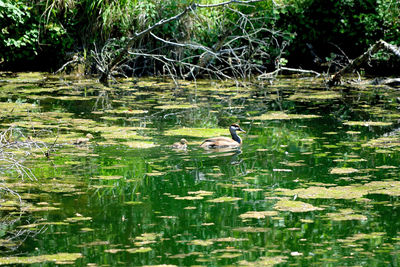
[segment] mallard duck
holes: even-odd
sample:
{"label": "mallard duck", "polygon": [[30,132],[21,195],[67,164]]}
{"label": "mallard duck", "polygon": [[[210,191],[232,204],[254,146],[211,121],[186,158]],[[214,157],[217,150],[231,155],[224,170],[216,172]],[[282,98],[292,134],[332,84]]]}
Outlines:
{"label": "mallard duck", "polygon": [[185,150],[187,147],[187,143],[188,143],[186,139],[182,139],[178,142],[175,143],[170,147],[174,149]]}
{"label": "mallard duck", "polygon": [[212,149],[234,147],[239,147],[242,143],[242,142],[241,138],[237,135],[236,131],[245,132],[238,124],[232,124],[229,128],[232,138],[224,137],[217,137],[211,138],[204,140],[200,147],[207,149]]}

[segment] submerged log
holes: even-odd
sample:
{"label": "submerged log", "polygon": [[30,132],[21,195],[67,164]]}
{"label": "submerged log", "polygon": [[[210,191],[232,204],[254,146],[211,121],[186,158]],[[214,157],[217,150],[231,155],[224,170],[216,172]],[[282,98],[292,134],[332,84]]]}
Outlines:
{"label": "submerged log", "polygon": [[397,56],[400,57],[400,48],[399,48],[394,45],[392,45],[382,40],[379,40],[373,45],[363,54],[356,58],[355,60],[351,61],[349,65],[347,65],[334,74],[331,79],[327,82],[329,86],[340,84],[341,80],[341,77],[346,73],[351,72],[362,65],[364,63],[369,60],[370,56],[378,51],[383,48],[391,52]]}

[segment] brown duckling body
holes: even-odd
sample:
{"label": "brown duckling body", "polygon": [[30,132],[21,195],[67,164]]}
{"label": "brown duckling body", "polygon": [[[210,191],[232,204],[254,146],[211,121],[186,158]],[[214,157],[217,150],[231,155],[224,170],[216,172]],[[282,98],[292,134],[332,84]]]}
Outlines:
{"label": "brown duckling body", "polygon": [[231,134],[231,138],[225,137],[217,137],[211,138],[204,140],[202,144],[199,146],[205,149],[212,149],[227,148],[231,148],[240,147],[242,143],[242,142],[241,138],[237,135],[236,131],[245,132],[238,124],[232,124],[229,128],[229,130]]}
{"label": "brown duckling body", "polygon": [[186,139],[182,139],[178,142],[174,143],[171,147],[171,148],[176,149],[183,150],[187,149],[187,143],[188,143]]}
{"label": "brown duckling body", "polygon": [[85,138],[79,138],[75,140],[73,144],[76,145],[82,145],[87,144],[90,140],[94,138],[92,134],[88,133]]}

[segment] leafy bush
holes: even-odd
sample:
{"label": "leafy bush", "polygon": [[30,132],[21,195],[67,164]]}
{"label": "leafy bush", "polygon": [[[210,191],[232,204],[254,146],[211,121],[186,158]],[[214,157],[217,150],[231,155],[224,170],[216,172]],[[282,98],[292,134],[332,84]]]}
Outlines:
{"label": "leafy bush", "polygon": [[39,31],[37,25],[31,15],[29,6],[26,5],[18,1],[7,1],[0,0],[0,52],[1,50],[0,61],[5,62],[12,62],[21,59],[33,59],[38,53],[38,49],[37,42],[38,44]]}
{"label": "leafy bush", "polygon": [[[259,53],[254,53],[249,56],[266,64],[273,64],[283,56],[289,60],[288,65],[304,65],[312,59],[307,43],[312,44],[317,54],[325,61],[343,53],[353,59],[377,40],[382,39],[400,46],[400,0],[267,0],[250,5],[232,5],[231,9],[213,8],[203,8],[196,10],[196,14],[190,13],[181,19],[164,25],[153,32],[165,40],[176,41],[193,42],[212,47],[229,31],[234,36],[242,33],[236,23],[244,23],[246,31],[254,33],[260,39],[264,39],[264,43],[252,44]],[[93,0],[0,0],[0,66],[18,66],[18,62],[30,60],[34,63],[41,62],[43,71],[49,67],[58,67],[66,60],[65,56],[70,52],[83,51],[85,54],[95,46],[100,47],[110,38],[122,39],[147,28],[163,18],[168,18],[177,14],[190,4],[193,0],[123,0],[115,1]],[[142,38],[141,45],[151,49],[164,49],[162,43],[149,36]],[[195,51],[186,50],[182,52],[178,49],[168,50],[169,56],[179,58],[191,56]],[[247,39],[237,39],[231,42],[237,45],[250,45]],[[248,21],[240,20],[240,13],[247,14],[254,13]],[[287,54],[281,55],[282,47],[288,48]],[[269,57],[268,62],[264,62],[266,53]],[[216,2],[209,0],[197,0],[201,2]]]}
{"label": "leafy bush", "polygon": [[311,44],[315,49],[315,51],[323,60],[332,58],[332,53],[337,54],[341,54],[345,53],[349,58],[354,58],[359,55],[380,38],[398,45],[400,44],[400,2],[396,0],[302,0],[294,1],[288,0],[280,15],[279,23],[279,27],[284,28],[291,32],[296,34],[295,40],[290,48],[290,59],[296,66],[311,60],[305,60],[305,58],[311,59],[310,49],[307,47],[307,43]]}

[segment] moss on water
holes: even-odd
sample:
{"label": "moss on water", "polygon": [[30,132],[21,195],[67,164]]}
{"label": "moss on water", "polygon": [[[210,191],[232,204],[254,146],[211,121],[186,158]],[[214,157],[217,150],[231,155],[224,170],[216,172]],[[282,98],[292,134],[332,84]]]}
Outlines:
{"label": "moss on water", "polygon": [[288,114],[284,112],[276,111],[278,112],[270,112],[263,114],[262,115],[250,118],[251,119],[264,121],[273,120],[283,120],[302,119],[310,119],[319,118],[322,116],[309,114],[308,115],[296,114]]}
{"label": "moss on water", "polygon": [[266,217],[278,216],[278,212],[274,211],[249,211],[245,213],[240,215],[239,217],[242,219],[248,219],[252,218],[257,219],[263,219]]}
{"label": "moss on water", "polygon": [[384,126],[389,126],[393,124],[392,122],[373,121],[372,121],[347,121],[343,123],[344,125],[355,126],[363,126],[367,127],[372,126],[379,126],[383,127]]}
{"label": "moss on water", "polygon": [[281,200],[280,200],[275,204],[274,208],[280,211],[300,212],[306,212],[319,210],[323,210],[323,208],[316,207],[310,204],[304,202],[298,201],[294,201],[283,199]]}
{"label": "moss on water", "polygon": [[161,109],[165,110],[174,109],[182,109],[197,108],[197,105],[187,104],[169,104],[171,105],[166,105],[156,106],[155,109]]}
{"label": "moss on water", "polygon": [[285,263],[287,259],[287,257],[281,256],[276,256],[272,257],[261,257],[257,260],[255,261],[251,261],[243,260],[238,262],[238,266],[249,267],[263,267],[274,266],[278,264]]}
{"label": "moss on water", "polygon": [[1,257],[0,260],[0,265],[22,264],[30,264],[46,262],[51,261],[49,262],[62,263],[67,263],[71,264],[79,258],[83,258],[81,253],[57,253],[59,254],[45,255],[34,256],[20,257]]}
{"label": "moss on water", "polygon": [[330,220],[337,221],[341,221],[356,220],[363,221],[367,220],[367,217],[364,215],[355,213],[352,209],[342,209],[338,211],[340,212],[334,213],[328,213],[327,216]]}
{"label": "moss on water", "polygon": [[126,251],[129,253],[135,254],[136,253],[146,253],[152,251],[152,248],[148,247],[141,247],[139,248],[135,248],[127,249]]}
{"label": "moss on water", "polygon": [[330,170],[330,174],[349,174],[358,172],[358,170],[354,168],[346,168],[342,167],[344,168],[333,168]]}
{"label": "moss on water", "polygon": [[204,128],[181,128],[177,129],[173,129],[167,130],[164,134],[164,135],[171,136],[184,136],[199,137],[203,137],[203,138],[216,136],[223,135],[229,135],[229,133],[228,129],[205,128]]}
{"label": "moss on water", "polygon": [[232,202],[237,201],[243,199],[238,197],[234,197],[224,196],[226,197],[221,197],[209,200],[206,202],[219,203],[228,202]]}
{"label": "moss on water", "polygon": [[307,188],[293,189],[294,190],[286,189],[275,189],[280,194],[288,196],[292,196],[296,195],[301,198],[306,199],[360,199],[365,196],[369,194],[384,194],[392,196],[400,196],[400,181],[374,181],[369,183],[363,184],[357,184],[345,186],[337,186],[326,188],[328,187],[312,186]]}
{"label": "moss on water", "polygon": [[297,101],[308,100],[306,101],[315,100],[328,100],[337,99],[341,98],[341,94],[337,92],[329,91],[319,91],[317,92],[309,92],[301,93],[303,92],[296,93],[292,95],[287,99],[289,100],[293,100]]}

